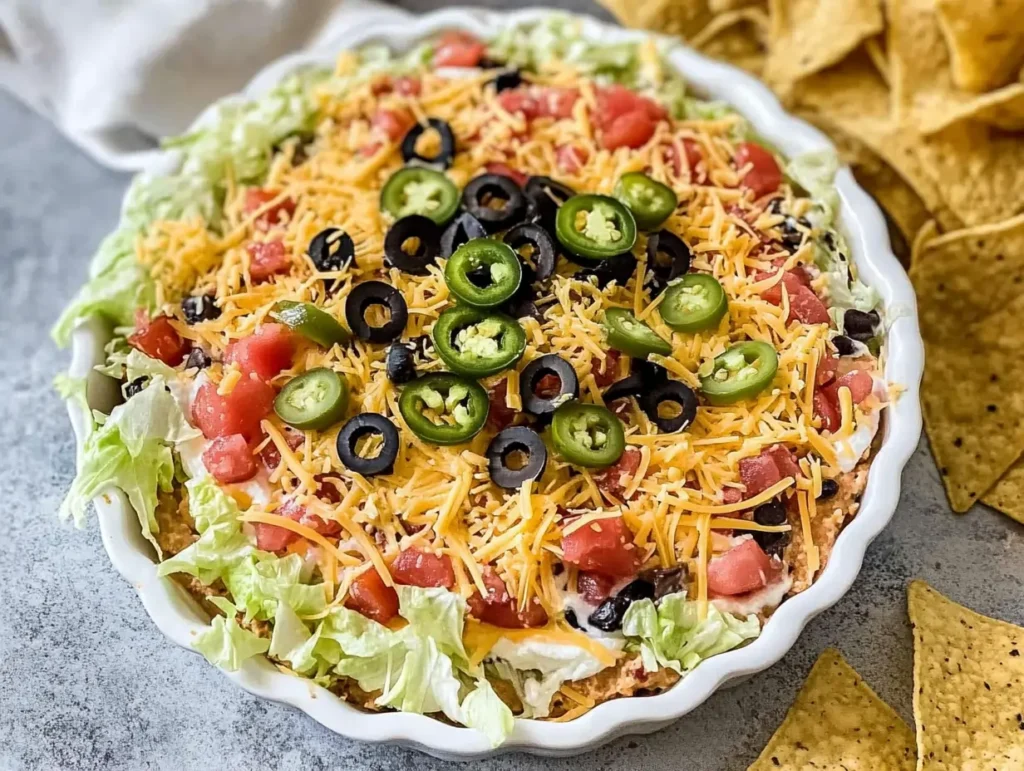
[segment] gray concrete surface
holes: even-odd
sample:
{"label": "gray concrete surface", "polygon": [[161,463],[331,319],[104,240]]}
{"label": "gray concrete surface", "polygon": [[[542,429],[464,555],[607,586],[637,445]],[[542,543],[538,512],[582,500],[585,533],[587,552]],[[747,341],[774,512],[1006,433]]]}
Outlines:
{"label": "gray concrete surface", "polygon": [[[257,699],[236,688],[198,656],[172,645],[152,625],[132,590],[109,565],[94,522],[81,532],[57,521],[55,512],[73,473],[74,453],[70,425],[49,383],[69,359],[48,340],[47,329],[86,273],[86,258],[115,221],[126,178],[96,166],[35,115],[0,94],[0,480],[0,769],[123,769],[360,768],[385,771],[415,767],[430,771],[457,767],[405,750],[343,740],[296,711]],[[862,573],[849,594],[832,609],[813,620],[793,650],[774,668],[715,696],[694,713],[653,736],[622,739],[577,759],[547,760],[514,753],[477,765],[487,769],[624,769],[734,771],[745,768],[775,730],[816,656],[827,646],[838,646],[867,681],[910,722],[912,648],[905,608],[905,584],[922,576],[942,591],[984,613],[1024,624],[1024,527],[980,506],[963,517],[950,513],[930,454],[923,443],[904,474],[904,491],[895,520],[869,550]],[[435,3],[417,0],[409,4],[422,11]]]}

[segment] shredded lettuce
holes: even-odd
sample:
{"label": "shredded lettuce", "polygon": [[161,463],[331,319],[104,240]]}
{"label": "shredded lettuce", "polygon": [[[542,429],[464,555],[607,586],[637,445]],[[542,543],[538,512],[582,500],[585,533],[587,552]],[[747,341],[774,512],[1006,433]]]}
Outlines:
{"label": "shredded lettuce", "polygon": [[755,614],[743,620],[709,605],[706,619],[700,621],[697,602],[687,600],[685,591],[664,596],[657,604],[648,599],[635,602],[628,609],[623,620],[623,632],[639,649],[644,667],[652,672],[666,666],[681,674],[690,671],[706,658],[735,648],[746,641],[757,637],[761,628]]}
{"label": "shredded lettuce", "polygon": [[245,660],[266,652],[270,645],[270,641],[255,634],[239,625],[234,615],[215,617],[210,626],[196,637],[192,646],[198,651],[211,663],[227,671],[237,671]]}
{"label": "shredded lettuce", "polygon": [[54,378],[53,385],[59,396],[63,399],[76,402],[87,419],[87,435],[92,433],[96,426],[88,400],[87,378],[81,377],[72,377],[65,373],[60,373]]}
{"label": "shredded lettuce", "polygon": [[807,192],[816,205],[805,215],[812,225],[819,228],[831,227],[839,208],[839,198],[834,186],[834,178],[838,168],[838,157],[831,149],[801,154],[791,159],[785,169],[785,174],[793,181]]}
{"label": "shredded lettuce", "polygon": [[303,582],[310,577],[303,574],[303,561],[296,553],[281,558],[262,552],[250,552],[232,566],[224,577],[224,581],[236,605],[245,612],[245,620],[258,619],[265,620],[273,617],[279,604],[285,604],[301,615],[311,615],[321,612],[327,606],[323,584],[310,584]]}

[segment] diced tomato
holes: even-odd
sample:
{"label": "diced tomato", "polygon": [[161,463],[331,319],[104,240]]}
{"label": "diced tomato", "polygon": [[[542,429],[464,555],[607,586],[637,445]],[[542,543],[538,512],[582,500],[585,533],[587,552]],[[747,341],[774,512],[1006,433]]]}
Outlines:
{"label": "diced tomato", "polygon": [[483,597],[478,591],[468,599],[471,614],[480,621],[504,628],[519,628],[544,626],[548,620],[548,616],[535,597],[530,600],[526,610],[520,611],[516,599],[511,597],[503,580],[491,566],[485,566],[483,573],[484,584],[487,589],[487,596]]}
{"label": "diced tomato", "polygon": [[292,543],[299,539],[299,535],[290,530],[278,526],[261,523],[253,523],[255,533],[257,549],[270,552],[278,552],[286,548]]}
{"label": "diced tomato", "polygon": [[451,31],[443,34],[439,41],[433,57],[433,66],[438,67],[475,67],[483,57],[485,52],[485,45],[469,33],[458,31]]}
{"label": "diced tomato", "polygon": [[549,117],[557,119],[571,118],[576,101],[580,98],[578,89],[568,88],[548,87],[534,90],[534,94],[538,107],[538,117]]}
{"label": "diced tomato", "polygon": [[254,283],[260,283],[267,280],[273,275],[287,273],[291,266],[291,260],[281,240],[276,239],[266,242],[251,242],[246,248],[250,257],[250,277]]}
{"label": "diced tomato", "polygon": [[618,580],[616,577],[604,575],[599,573],[580,571],[577,576],[577,591],[588,604],[598,605],[610,595],[612,589]]}
{"label": "diced tomato", "polygon": [[446,555],[437,555],[414,548],[411,548],[401,552],[391,565],[390,570],[395,581],[400,584],[424,587],[440,587],[451,589],[455,583],[455,577],[451,559]]}
{"label": "diced tomato", "polygon": [[874,386],[874,380],[868,372],[861,370],[854,370],[843,375],[831,386],[838,396],[838,389],[845,386],[850,389],[852,400],[854,404],[859,404],[872,393]]}
{"label": "diced tomato", "polygon": [[[305,507],[300,504],[293,498],[287,498],[274,513],[292,520],[312,529],[321,535],[332,537],[338,535],[341,530],[340,524],[333,521],[327,521],[314,514],[309,513]],[[292,531],[278,526],[261,523],[255,523],[257,547],[266,551],[279,551],[301,537]]]}
{"label": "diced tomato", "polygon": [[[257,229],[267,230],[274,226],[283,225],[294,215],[296,204],[294,200],[286,197],[259,215],[254,223]],[[249,188],[246,192],[243,207],[244,214],[250,214],[258,210],[275,199],[280,195],[280,191],[262,188]]]}
{"label": "diced tomato", "polygon": [[415,119],[411,112],[405,109],[387,109],[381,108],[376,111],[371,120],[371,127],[386,136],[392,141],[396,141],[402,138],[415,123]]}
{"label": "diced tomato", "polygon": [[639,467],[642,456],[640,450],[634,447],[627,447],[616,463],[606,469],[593,475],[593,480],[599,489],[616,498],[621,498]]}
{"label": "diced tomato", "polygon": [[592,360],[592,373],[598,387],[603,388],[609,386],[618,379],[618,364],[621,354],[617,350],[608,349],[603,363],[599,358],[595,357]]}
{"label": "diced tomato", "polygon": [[175,366],[181,363],[190,350],[190,346],[176,331],[166,316],[160,316],[150,319],[144,310],[138,309],[135,314],[135,332],[126,339],[130,345],[141,352],[170,366]]}
{"label": "diced tomato", "polygon": [[393,88],[396,93],[406,96],[416,96],[420,95],[422,88],[421,81],[417,78],[409,76],[398,76],[393,81]]}
{"label": "diced tomato", "polygon": [[818,360],[816,371],[816,386],[822,386],[827,385],[835,378],[838,367],[838,359],[827,354]]}
{"label": "diced tomato", "polygon": [[527,175],[500,162],[487,163],[485,167],[488,173],[504,176],[509,178],[516,182],[521,187],[525,186],[528,178]]}
{"label": "diced tomato", "polygon": [[397,615],[399,606],[397,593],[393,588],[386,585],[376,569],[370,568],[354,579],[350,587],[344,606],[358,612],[384,625]]}
{"label": "diced tomato", "polygon": [[562,539],[563,561],[577,566],[580,570],[589,571],[622,578],[632,576],[637,571],[639,554],[632,540],[632,534],[621,516],[593,521],[572,531]]}
{"label": "diced tomato", "polygon": [[[804,286],[800,276],[791,271],[787,271],[783,275],[781,280],[771,287],[761,292],[761,297],[767,301],[777,306],[781,306],[782,302],[782,287],[785,286],[787,294],[791,296],[797,292]],[[766,272],[758,271],[755,275],[755,281],[759,282],[771,278],[777,272]]]}
{"label": "diced tomato", "polygon": [[800,476],[802,472],[796,459],[791,450],[781,444],[776,444],[764,449],[762,454],[771,457],[779,471],[780,478],[792,477],[795,479]]}
{"label": "diced tomato", "polygon": [[[281,462],[281,455],[275,443],[271,441],[266,444],[260,452],[260,456],[264,464],[269,472],[273,472]],[[300,431],[285,425],[282,430],[283,435],[287,444],[293,451],[304,443],[304,434]]]}
{"label": "diced tomato", "polygon": [[338,487],[334,482],[336,481],[340,483],[338,477],[326,474],[315,474],[314,479],[317,483],[316,497],[329,503],[338,504],[342,502],[342,494]]}
{"label": "diced tomato", "polygon": [[820,389],[815,391],[813,398],[813,407],[814,415],[821,419],[821,429],[825,431],[834,432],[841,426],[841,420],[837,403],[833,402],[829,393]]}
{"label": "diced tomato", "polygon": [[531,92],[523,88],[504,90],[497,95],[496,100],[503,110],[511,114],[522,113],[527,120],[532,120],[540,115],[540,105]]}
{"label": "diced tomato", "polygon": [[488,416],[488,426],[499,431],[511,424],[516,414],[515,410],[508,407],[506,402],[507,394],[507,380],[502,380],[488,391],[490,406]]}
{"label": "diced tomato", "polygon": [[560,145],[556,147],[555,155],[556,161],[559,168],[566,173],[571,174],[577,173],[588,160],[588,154],[586,150],[572,145]]}
{"label": "diced tomato", "polygon": [[371,157],[377,153],[380,149],[384,147],[384,143],[380,142],[372,142],[363,146],[359,151],[359,155],[363,157]]}
{"label": "diced tomato", "polygon": [[204,465],[213,477],[219,482],[226,484],[242,482],[251,478],[256,474],[257,466],[252,452],[245,438],[240,433],[215,438],[203,453],[202,458]]}
{"label": "diced tomato", "polygon": [[390,76],[386,75],[382,75],[371,82],[371,92],[374,96],[378,96],[389,93],[393,90],[393,82]]}
{"label": "diced tomato", "polygon": [[712,594],[722,596],[732,596],[762,588],[770,582],[777,572],[770,559],[761,547],[753,540],[747,540],[720,556],[712,559],[708,564],[707,571],[708,591]]}
{"label": "diced tomato", "polygon": [[821,299],[810,289],[801,285],[798,290],[790,295],[789,300],[790,309],[788,321],[795,319],[805,324],[828,324],[830,320],[827,309]]}
{"label": "diced tomato", "polygon": [[755,457],[740,459],[739,464],[740,476],[746,488],[745,498],[750,498],[771,487],[786,477],[791,476],[796,477],[800,475],[800,469],[790,451],[782,445],[774,445],[763,450],[761,454]]}
{"label": "diced tomato", "polygon": [[599,126],[606,129],[618,118],[626,114],[639,111],[655,122],[665,119],[667,115],[666,108],[651,99],[642,96],[621,85],[614,84],[600,89],[596,96],[596,113],[595,120]]}
{"label": "diced tomato", "polygon": [[534,391],[536,395],[544,398],[552,398],[558,395],[561,387],[561,380],[557,375],[551,374],[545,374],[539,379],[534,387]]}
{"label": "diced tomato", "polygon": [[276,323],[264,323],[253,334],[229,344],[225,353],[225,362],[237,364],[244,374],[254,374],[265,380],[270,380],[283,370],[291,366],[295,348],[294,336],[286,326]]}
{"label": "diced tomato", "polygon": [[734,487],[724,487],[722,490],[722,496],[723,504],[732,504],[740,502],[743,498],[743,492]]}
{"label": "diced tomato", "polygon": [[623,114],[613,120],[603,132],[601,140],[602,145],[605,149],[614,150],[624,146],[633,149],[641,147],[653,136],[656,125],[655,121],[643,110],[635,110],[635,111]]}
{"label": "diced tomato", "polygon": [[741,169],[749,164],[751,167],[742,180],[741,185],[753,192],[755,199],[777,190],[782,180],[782,173],[773,155],[763,147],[755,143],[747,142],[739,145],[734,158],[737,168]]}
{"label": "diced tomato", "polygon": [[[698,172],[698,167],[703,161],[703,154],[700,144],[694,140],[687,138],[682,138],[682,144],[690,179],[696,182],[704,182],[707,175],[702,167]],[[682,160],[674,145],[668,145],[665,149],[664,154],[665,162],[671,164],[676,176],[681,176],[683,169]]]}
{"label": "diced tomato", "polygon": [[218,395],[216,383],[206,382],[200,387],[192,404],[192,421],[208,440],[240,433],[249,442],[260,434],[260,423],[272,408],[276,393],[273,387],[258,378],[242,377],[229,394]]}

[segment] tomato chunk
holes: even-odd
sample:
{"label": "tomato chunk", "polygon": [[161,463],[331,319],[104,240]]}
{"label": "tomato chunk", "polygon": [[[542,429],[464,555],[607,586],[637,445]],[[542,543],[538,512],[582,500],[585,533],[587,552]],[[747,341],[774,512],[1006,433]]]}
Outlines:
{"label": "tomato chunk", "polygon": [[712,559],[708,564],[707,573],[708,589],[709,593],[722,596],[733,596],[762,588],[770,582],[777,571],[773,566],[770,558],[754,540],[747,540],[720,556]]}
{"label": "tomato chunk", "polygon": [[845,386],[850,389],[852,400],[854,404],[859,404],[872,393],[874,385],[873,379],[869,373],[862,370],[855,370],[845,374],[837,380],[833,386],[836,392],[838,399],[838,389]]}
{"label": "tomato chunk", "polygon": [[506,402],[507,394],[507,380],[502,380],[488,391],[490,406],[488,417],[488,426],[495,430],[501,430],[512,423],[516,414],[515,410],[508,407]]}
{"label": "tomato chunk", "polygon": [[265,242],[253,242],[247,245],[246,249],[250,257],[249,275],[254,283],[262,283],[274,275],[287,273],[291,266],[291,260],[281,240],[276,239]]}
{"label": "tomato chunk", "polygon": [[612,589],[617,582],[618,578],[597,573],[582,571],[577,574],[577,591],[585,601],[592,605],[598,605],[611,594]]}
{"label": "tomato chunk", "polygon": [[[274,442],[268,442],[260,452],[260,456],[264,464],[269,472],[273,472],[280,464],[282,460],[281,454]],[[304,440],[304,434],[300,431],[288,426],[284,426],[282,432],[287,444],[293,451],[303,444]]]}
{"label": "tomato chunk", "polygon": [[496,100],[502,109],[511,114],[521,113],[528,121],[540,116],[540,107],[536,99],[527,89],[517,88],[503,91],[497,95]]}
{"label": "tomato chunk", "polygon": [[438,555],[414,548],[410,548],[400,553],[390,567],[391,573],[395,581],[400,584],[424,587],[440,587],[451,589],[455,583],[455,576],[450,557],[446,555]]}
{"label": "tomato chunk", "polygon": [[802,286],[789,297],[790,310],[787,322],[792,321],[794,318],[804,324],[828,324],[830,320],[827,309],[821,299],[809,288]]}
{"label": "tomato chunk", "polygon": [[243,374],[254,374],[265,380],[270,380],[283,370],[291,366],[294,353],[295,343],[292,333],[285,325],[274,323],[264,323],[253,334],[229,344],[225,353],[225,362],[237,364]]}
{"label": "tomato chunk", "polygon": [[376,111],[371,120],[371,127],[386,136],[392,141],[396,141],[402,138],[415,123],[415,119],[411,112],[405,109],[397,109],[393,110],[381,108]]}
{"label": "tomato chunk", "polygon": [[[287,498],[274,513],[292,520],[312,529],[321,535],[330,537],[337,536],[341,530],[340,524],[334,521],[326,521],[317,515],[309,513],[305,507],[300,504],[293,498]],[[296,533],[283,527],[261,523],[255,523],[257,547],[267,551],[279,551],[301,537]]]}
{"label": "tomato chunk", "polygon": [[632,576],[637,571],[639,554],[632,541],[632,534],[621,516],[593,521],[572,531],[562,539],[563,558],[564,562],[575,565],[581,570],[590,571],[621,578]]}
{"label": "tomato chunk", "polygon": [[825,391],[818,389],[813,396],[813,414],[821,420],[821,429],[825,431],[834,432],[841,426],[841,420],[837,404],[833,402],[829,395]]}
{"label": "tomato chunk", "polygon": [[640,95],[621,85],[614,84],[600,89],[596,96],[596,114],[595,119],[599,126],[606,128],[612,124],[616,119],[626,114],[634,112],[641,112],[654,122],[664,120],[667,116],[667,112],[664,107],[651,99]]}
{"label": "tomato chunk", "polygon": [[170,366],[175,366],[181,363],[190,350],[190,346],[177,332],[171,324],[169,318],[161,315],[150,320],[144,310],[138,309],[135,315],[135,332],[126,339],[130,345],[141,352]]}
{"label": "tomato chunk", "polygon": [[256,474],[257,464],[246,439],[240,433],[215,438],[203,453],[202,460],[210,474],[219,482],[226,484],[242,482],[251,478]]}
{"label": "tomato chunk", "polygon": [[751,166],[740,184],[753,192],[755,198],[777,190],[782,180],[782,173],[773,155],[763,147],[755,143],[747,142],[740,144],[737,148],[734,160],[738,169],[742,169],[747,166]]}
{"label": "tomato chunk", "polygon": [[656,122],[644,110],[635,110],[616,117],[604,130],[601,139],[602,146],[606,149],[613,150],[623,147],[634,149],[641,147],[649,141],[653,135],[656,127]]}
{"label": "tomato chunk", "polygon": [[773,486],[784,478],[791,476],[795,478],[800,475],[800,469],[790,450],[781,445],[774,445],[765,449],[756,457],[740,459],[739,464],[740,476],[746,488],[745,498],[750,498]]}
{"label": "tomato chunk", "polygon": [[538,107],[539,117],[549,117],[557,119],[562,119],[571,117],[576,103],[579,98],[579,89],[569,88],[549,87],[535,90],[535,97]]}
{"label": "tomato chunk", "polygon": [[822,386],[826,385],[835,379],[838,366],[838,359],[827,354],[819,359],[816,370],[816,386]]}
{"label": "tomato chunk", "polygon": [[510,595],[504,582],[492,567],[486,565],[483,571],[484,584],[487,590],[486,598],[476,591],[467,601],[473,616],[486,623],[505,628],[520,628],[544,626],[549,619],[546,612],[535,597],[528,602],[528,607],[521,612],[518,608],[517,600]]}
{"label": "tomato chunk", "polygon": [[386,585],[376,569],[370,568],[354,579],[349,589],[348,595],[344,603],[345,607],[356,611],[382,624],[386,624],[397,615],[399,607],[398,597],[396,592],[393,588]]}
{"label": "tomato chunk", "polygon": [[[799,275],[792,271],[784,272],[780,281],[767,289],[761,292],[761,297],[767,301],[777,306],[781,306],[782,302],[782,289],[784,285],[788,296],[791,296],[804,287],[804,283]],[[759,282],[773,277],[777,272],[766,272],[758,271],[755,275],[755,281]]]}
{"label": "tomato chunk", "polygon": [[743,492],[734,487],[724,487],[722,490],[722,498],[723,504],[732,504],[740,502],[743,498]]}
{"label": "tomato chunk", "polygon": [[616,498],[621,498],[639,467],[642,456],[640,450],[635,447],[627,447],[616,463],[609,467],[593,475],[593,480],[600,490]]}
{"label": "tomato chunk", "polygon": [[601,388],[607,387],[618,379],[618,362],[621,356],[620,352],[614,349],[610,349],[605,352],[605,359],[602,361],[596,357],[592,358],[591,364],[592,370],[597,386]]}
{"label": "tomato chunk", "polygon": [[475,67],[483,57],[485,52],[485,45],[469,33],[458,31],[451,31],[443,34],[439,41],[433,57],[433,66],[438,67]]}
{"label": "tomato chunk", "polygon": [[192,421],[208,440],[240,433],[248,441],[254,440],[261,432],[260,423],[272,408],[276,392],[272,386],[258,378],[242,377],[229,394],[223,395],[217,394],[217,385],[208,381],[200,387],[192,404]]}
{"label": "tomato chunk", "polygon": [[487,163],[485,167],[488,173],[504,176],[509,178],[516,182],[521,187],[525,186],[528,178],[527,175],[501,162]]}
{"label": "tomato chunk", "polygon": [[588,160],[588,154],[586,150],[572,145],[560,145],[556,147],[555,157],[556,162],[560,169],[566,173],[571,174],[577,173]]}
{"label": "tomato chunk", "polygon": [[406,96],[417,96],[421,94],[422,87],[421,81],[417,78],[409,76],[398,76],[393,81],[393,88],[396,93]]}
{"label": "tomato chunk", "polygon": [[[268,230],[275,226],[283,226],[294,214],[297,204],[290,198],[286,197],[263,212],[255,219],[254,224],[257,229]],[[245,214],[251,214],[280,196],[280,191],[264,188],[249,188],[246,192],[243,204],[243,210]]]}

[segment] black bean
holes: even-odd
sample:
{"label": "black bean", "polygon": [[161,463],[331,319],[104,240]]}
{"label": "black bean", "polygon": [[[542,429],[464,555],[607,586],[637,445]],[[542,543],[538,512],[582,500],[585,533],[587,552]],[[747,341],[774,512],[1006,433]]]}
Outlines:
{"label": "black bean", "polygon": [[[788,517],[784,504],[776,498],[754,509],[754,521],[763,525],[782,525],[787,523]],[[780,555],[783,549],[790,539],[789,532],[760,532],[754,531],[752,535],[756,543],[769,555]]]}
{"label": "black bean", "polygon": [[677,567],[665,569],[652,569],[640,575],[654,586],[654,593],[653,598],[657,600],[666,595],[680,591],[682,587],[683,577],[683,567]]}
{"label": "black bean", "polygon": [[572,628],[577,629],[582,629],[577,619],[576,613],[571,609],[566,609],[564,612],[564,616],[565,620]]}
{"label": "black bean", "polygon": [[126,399],[129,399],[143,390],[147,382],[147,377],[140,377],[133,380],[126,385],[124,389],[124,395]]}
{"label": "black bean", "polygon": [[819,500],[824,500],[834,497],[839,491],[839,486],[836,480],[832,479],[823,479],[821,487],[821,493],[819,496]]}
{"label": "black bean", "polygon": [[864,342],[874,336],[876,327],[881,319],[876,311],[865,312],[855,309],[848,309],[844,315],[844,327],[846,335],[856,340]]}
{"label": "black bean", "polygon": [[189,296],[182,301],[182,310],[186,322],[191,325],[203,321],[217,319],[220,315],[222,310],[216,305],[216,296],[212,294]]}
{"label": "black bean", "polygon": [[618,597],[627,599],[630,603],[645,599],[654,599],[655,595],[655,585],[651,582],[643,578],[638,578],[626,586],[618,593]]}
{"label": "black bean", "polygon": [[185,363],[185,369],[204,369],[208,367],[212,364],[212,359],[201,347],[193,347],[188,356]]}
{"label": "black bean", "polygon": [[848,337],[843,335],[838,335],[832,338],[832,342],[837,351],[840,356],[853,356],[860,350],[855,341]]}
{"label": "black bean", "polygon": [[623,618],[631,603],[628,599],[617,596],[603,601],[598,607],[588,618],[589,624],[603,631],[612,632],[621,628]]}
{"label": "black bean", "polygon": [[493,82],[497,93],[505,90],[519,87],[523,81],[520,71],[516,69],[504,71],[497,75]]}

